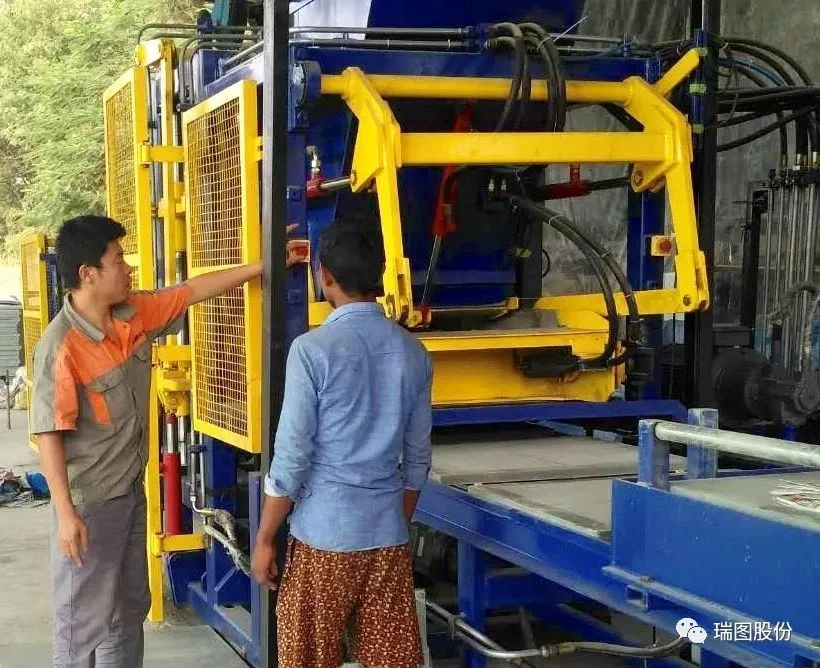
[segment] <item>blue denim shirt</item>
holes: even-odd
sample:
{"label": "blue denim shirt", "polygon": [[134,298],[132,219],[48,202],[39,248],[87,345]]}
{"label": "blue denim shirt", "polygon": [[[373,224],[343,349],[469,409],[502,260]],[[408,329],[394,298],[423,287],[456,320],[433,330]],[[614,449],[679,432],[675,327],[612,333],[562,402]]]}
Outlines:
{"label": "blue denim shirt", "polygon": [[336,308],[322,326],[297,338],[290,348],[286,370],[284,400],[275,440],[274,456],[265,483],[266,495],[290,497],[295,503],[290,526],[291,535],[316,549],[339,552],[348,552],[399,545],[408,542],[408,528],[403,515],[403,489],[420,489],[428,477],[431,460],[431,400],[432,364],[429,354],[411,334],[385,316],[377,303],[356,302]]}

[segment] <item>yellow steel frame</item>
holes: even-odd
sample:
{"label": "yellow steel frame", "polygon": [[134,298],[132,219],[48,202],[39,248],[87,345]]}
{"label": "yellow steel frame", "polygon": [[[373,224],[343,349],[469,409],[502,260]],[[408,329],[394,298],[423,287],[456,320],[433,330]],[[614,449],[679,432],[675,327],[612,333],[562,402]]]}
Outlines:
{"label": "yellow steel frame", "polygon": [[[162,622],[164,618],[164,594],[163,557],[165,553],[202,549],[205,543],[203,533],[168,536],[163,534],[160,476],[160,406],[180,416],[190,415],[190,346],[174,345],[174,337],[169,337],[166,344],[158,343],[155,348],[151,376],[148,443],[149,455],[145,477],[147,508],[147,547],[149,583],[151,602],[148,618],[153,622]],[[148,68],[156,68],[161,90],[160,145],[150,145],[148,135],[135,142],[135,161],[148,177],[151,163],[162,163],[161,200],[152,202],[151,189],[143,190],[144,184],[138,184],[138,198],[141,214],[139,231],[151,240],[150,213],[154,213],[163,220],[164,272],[167,284],[173,282],[176,270],[174,261],[177,251],[185,249],[184,206],[182,199],[182,183],[175,179],[173,164],[183,162],[183,149],[175,135],[174,78],[175,44],[170,40],[153,40],[139,45],[135,52],[136,70],[145,73],[147,86]],[[153,253],[141,245],[137,261],[140,268],[140,289],[154,288]],[[148,206],[149,218],[143,216],[146,202]],[[148,220],[148,228],[141,227]]]}
{"label": "yellow steel frame", "polygon": [[33,379],[31,377],[35,337],[38,341],[49,320],[46,264],[41,255],[46,252],[46,236],[42,233],[31,233],[22,238],[20,243],[23,301],[23,335],[27,401],[27,409],[29,428],[29,445],[37,451],[37,443],[35,438],[31,436],[31,406]]}
{"label": "yellow steel frame", "polygon": [[[322,95],[341,95],[359,122],[351,170],[351,188],[357,192],[376,186],[386,255],[383,305],[388,316],[413,327],[425,324],[422,312],[414,308],[410,286],[410,268],[402,249],[397,179],[397,170],[403,166],[515,164],[610,163],[634,164],[631,182],[636,193],[666,187],[676,248],[674,259],[677,282],[674,289],[636,292],[636,298],[642,314],[685,312],[708,308],[709,299],[704,254],[699,250],[690,169],[692,155],[690,130],[684,116],[664,97],[697,66],[698,54],[692,50],[654,86],[636,76],[619,83],[567,82],[567,101],[617,104],[643,125],[645,131],[620,133],[582,132],[540,133],[402,133],[385,97],[504,99],[510,88],[510,80],[443,77],[366,76],[359,68],[349,68],[339,75],[323,75],[321,85]],[[605,314],[603,299],[599,294],[542,298],[535,307],[562,311],[579,310]],[[534,85],[534,99],[545,99],[547,92],[544,84]],[[620,313],[626,312],[623,296],[616,297]]]}
{"label": "yellow steel frame", "polygon": [[[261,259],[259,193],[257,85],[254,81],[242,80],[182,114],[183,144],[185,160],[185,205],[187,213],[191,211],[191,184],[187,181],[191,178],[188,132],[191,123],[234,100],[238,101],[241,173],[241,263],[252,263]],[[243,286],[247,388],[247,434],[239,434],[204,420],[198,415],[196,377],[202,370],[198,368],[196,350],[193,351],[193,426],[197,431],[249,452],[261,453],[261,349],[261,279],[256,279]],[[194,266],[191,251],[188,255],[188,276],[193,277],[207,272],[228,268],[231,264],[203,267]],[[193,224],[189,217],[187,225]]]}
{"label": "yellow steel frame", "polygon": [[[108,214],[126,225],[134,236],[133,245],[136,251],[126,255],[126,260],[138,270],[138,282],[135,288],[150,289],[154,286],[154,263],[151,202],[150,168],[142,159],[143,148],[150,140],[148,121],[148,71],[146,66],[137,65],[128,69],[104,92],[103,102],[105,137],[106,185],[106,201]],[[119,185],[116,176],[116,161],[120,155],[112,141],[126,141],[130,144],[129,158],[133,172],[133,211],[120,210],[117,198]],[[126,88],[130,90],[131,137],[115,136],[115,130],[118,119],[110,113],[110,102]]]}

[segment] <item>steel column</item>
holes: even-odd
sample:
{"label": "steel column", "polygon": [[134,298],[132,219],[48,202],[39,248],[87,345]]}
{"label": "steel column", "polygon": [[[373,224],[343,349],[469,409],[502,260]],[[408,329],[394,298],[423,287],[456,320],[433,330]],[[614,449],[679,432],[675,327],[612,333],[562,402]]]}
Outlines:
{"label": "steel column", "polygon": [[[695,193],[698,227],[699,245],[705,256],[709,294],[714,294],[713,268],[714,264],[716,184],[717,132],[716,128],[717,106],[718,67],[714,66],[718,59],[718,49],[709,43],[709,36],[720,33],[721,0],[699,0],[692,3],[692,25],[696,29],[695,46],[708,48],[708,57],[698,70],[697,82],[704,85],[706,92],[702,95],[693,95],[692,122],[696,130],[694,137],[693,184]],[[712,309],[708,309],[685,316],[685,382],[686,403],[691,406],[714,406],[714,395],[711,373],[714,342]]]}
{"label": "steel column", "polygon": [[[263,293],[263,339],[268,345],[263,345],[262,396],[266,398],[262,408],[262,453],[260,467],[263,472],[268,471],[273,453],[273,435],[276,430],[283,396],[285,359],[284,339],[285,335],[284,320],[280,317],[284,301],[286,190],[287,119],[289,90],[288,69],[288,53],[289,3],[285,0],[264,0],[264,39],[263,56],[264,68],[262,93],[262,133],[263,139],[261,228],[262,255],[264,266],[262,283]],[[261,645],[260,668],[274,668],[277,664],[277,643],[274,593],[266,590],[261,596],[260,635]],[[280,549],[280,561],[285,551]]]}

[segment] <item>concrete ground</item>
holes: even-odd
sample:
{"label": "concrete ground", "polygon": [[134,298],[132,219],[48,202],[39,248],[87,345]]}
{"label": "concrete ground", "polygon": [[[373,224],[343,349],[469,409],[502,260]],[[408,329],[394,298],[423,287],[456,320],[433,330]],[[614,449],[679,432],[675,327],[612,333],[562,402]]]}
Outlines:
{"label": "concrete ground", "polygon": [[[51,629],[49,560],[50,504],[34,508],[0,506],[0,572],[3,578],[0,599],[0,668],[44,668],[51,663]],[[222,639],[188,612],[175,610],[169,600],[166,604],[167,621],[160,625],[146,623],[146,667],[203,668],[242,668],[246,666]],[[4,409],[0,414],[0,467],[10,468],[18,475],[39,468],[37,456],[27,445],[25,411],[12,411],[12,429],[8,430]]]}
{"label": "concrete ground", "polygon": [[[0,668],[43,668],[50,665],[51,635],[49,541],[52,506],[47,504],[37,507],[9,507],[0,505],[0,572],[3,581],[0,593]],[[166,602],[167,621],[160,625],[146,623],[146,667],[203,668],[242,668],[247,666],[219,636],[187,610],[176,610],[170,600]],[[5,410],[0,412],[0,467],[12,469],[17,475],[40,468],[37,456],[27,445],[26,416],[24,411],[12,411],[12,430],[7,428]],[[556,668],[568,668],[572,666],[622,666],[622,662],[591,656],[575,656],[550,661],[549,665]],[[458,662],[436,662],[435,668],[458,668]],[[490,664],[495,668],[510,664]]]}

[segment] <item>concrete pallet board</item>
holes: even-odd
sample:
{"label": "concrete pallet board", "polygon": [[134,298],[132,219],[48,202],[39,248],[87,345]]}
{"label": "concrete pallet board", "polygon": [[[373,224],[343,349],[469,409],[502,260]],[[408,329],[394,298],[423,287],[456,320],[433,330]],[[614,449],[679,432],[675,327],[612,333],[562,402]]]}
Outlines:
{"label": "concrete pallet board", "polygon": [[[637,471],[637,448],[626,444],[600,441],[583,437],[549,437],[509,440],[437,443],[433,449],[432,478],[443,484],[454,485],[536,481],[634,475]],[[684,458],[671,456],[672,470],[683,470],[685,466]]]}
{"label": "concrete pallet board", "polygon": [[513,509],[552,524],[602,540],[609,541],[611,534],[611,498],[612,478],[539,482],[488,484],[476,484],[468,487],[469,493],[478,498]]}
{"label": "concrete pallet board", "polygon": [[771,495],[771,491],[778,487],[783,481],[805,482],[820,486],[820,472],[804,472],[806,473],[772,474],[714,479],[672,481],[670,490],[676,494],[730,508],[772,520],[791,524],[820,532],[820,515],[791,509],[777,503]]}

